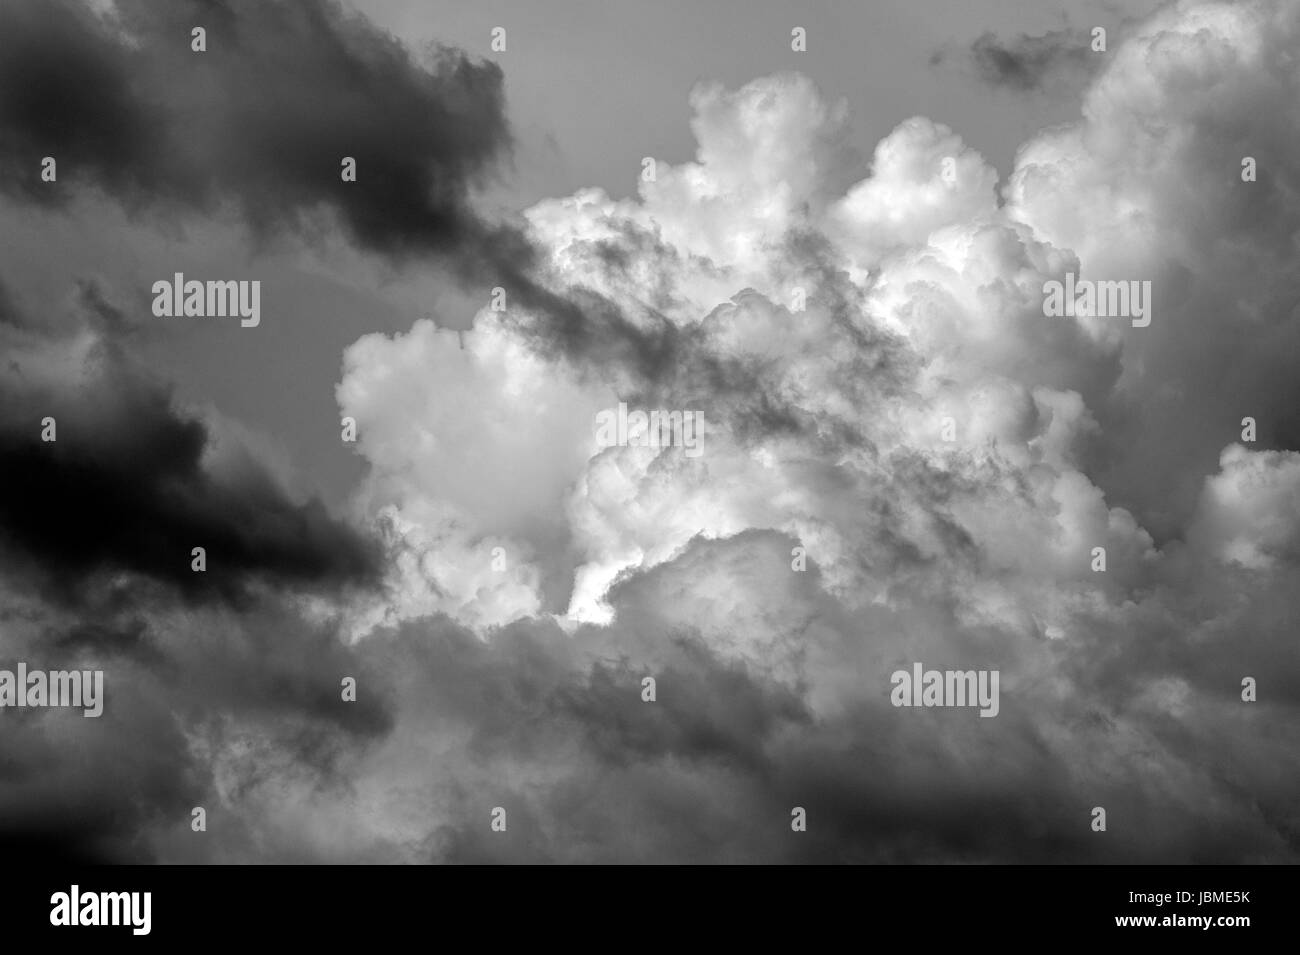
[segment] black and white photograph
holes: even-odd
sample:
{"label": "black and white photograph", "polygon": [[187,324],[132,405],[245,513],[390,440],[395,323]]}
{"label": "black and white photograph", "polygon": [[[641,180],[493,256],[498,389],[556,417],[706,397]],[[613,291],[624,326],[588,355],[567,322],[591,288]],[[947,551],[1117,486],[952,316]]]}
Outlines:
{"label": "black and white photograph", "polygon": [[[1117,936],[1251,942],[1253,897],[1217,866],[1242,874],[1300,862],[1300,0],[8,0],[0,0],[0,854],[11,873],[40,865],[54,883],[4,916],[77,941],[148,936],[166,906],[126,884],[211,869],[222,886],[285,866],[440,866],[859,866],[864,879],[952,877],[972,890],[1004,870],[1119,871],[1123,889],[1075,910]],[[1123,883],[1122,867],[1170,867]],[[350,867],[331,886],[370,880]]]}

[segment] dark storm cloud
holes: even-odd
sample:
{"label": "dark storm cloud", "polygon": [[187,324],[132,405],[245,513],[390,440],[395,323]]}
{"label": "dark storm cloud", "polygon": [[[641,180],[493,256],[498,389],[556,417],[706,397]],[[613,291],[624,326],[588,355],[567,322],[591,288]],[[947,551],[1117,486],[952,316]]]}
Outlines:
{"label": "dark storm cloud", "polygon": [[[15,570],[24,568],[67,601],[75,598],[82,581],[99,572],[131,571],[174,586],[189,596],[236,598],[253,582],[281,585],[336,586],[348,583],[367,585],[376,580],[379,556],[371,542],[332,519],[316,499],[300,505],[289,499],[262,466],[247,455],[220,477],[210,472],[204,461],[211,439],[207,426],[175,409],[169,393],[123,363],[111,342],[98,344],[82,380],[57,385],[31,377],[27,369],[42,362],[12,354],[0,384],[0,549]],[[207,572],[191,570],[191,550],[206,548]],[[42,441],[42,422],[47,417],[55,419],[56,441]]]}
{"label": "dark storm cloud", "polygon": [[582,685],[567,690],[557,696],[558,708],[585,728],[592,750],[604,761],[626,766],[645,759],[679,758],[691,762],[717,761],[744,771],[762,774],[766,760],[764,749],[771,737],[784,728],[812,721],[802,701],[786,688],[768,685],[738,665],[723,663],[694,636],[676,635],[668,649],[672,662],[655,673],[666,689],[659,706],[647,710],[640,697],[643,668],[597,662]]}
{"label": "dark storm cloud", "polygon": [[[67,194],[66,183],[92,183],[133,208],[209,211],[230,203],[257,229],[310,228],[319,208],[332,209],[361,246],[384,254],[459,252],[461,243],[482,244],[486,234],[467,206],[469,192],[509,144],[499,67],[445,48],[434,52],[428,65],[417,63],[399,42],[334,3],[122,1],[109,19],[67,0],[12,0],[0,8],[0,189],[31,201],[56,204]],[[40,182],[40,160],[46,154],[59,160],[58,185]],[[357,160],[357,182],[342,183],[339,164],[346,155]],[[199,25],[207,30],[207,53],[191,51],[190,30]]]}
{"label": "dark storm cloud", "polygon": [[[76,711],[49,711],[21,723],[5,712],[6,731],[0,745],[0,757],[9,769],[0,781],[0,846],[13,858],[110,863],[150,861],[151,853],[138,839],[143,829],[168,818],[186,821],[201,792],[202,771],[194,765],[179,727],[154,689],[134,673],[123,680],[120,672],[106,667],[104,715],[88,720]],[[78,741],[80,758],[70,761],[63,750],[70,736]],[[44,665],[37,650],[25,653],[31,667]]]}
{"label": "dark storm cloud", "polygon": [[[1022,35],[1006,40],[989,31],[978,37],[962,55],[973,67],[980,79],[989,85],[1023,92],[1041,89],[1057,81],[1075,81],[1082,88],[1084,81],[1104,59],[1091,51],[1091,33],[1079,30],[1057,30],[1038,36]],[[937,52],[931,59],[932,65],[943,62],[953,55],[949,50]]]}
{"label": "dark storm cloud", "polygon": [[56,632],[48,634],[52,651],[66,653],[71,657],[84,652],[96,654],[105,659],[116,656],[126,657],[143,663],[154,664],[162,662],[163,656],[150,640],[146,621],[140,618],[125,621],[119,626],[109,626],[96,621],[86,621],[75,624],[62,633]]}
{"label": "dark storm cloud", "polygon": [[[15,0],[0,9],[0,189],[27,201],[51,206],[66,203],[72,184],[98,187],[139,215],[210,214],[232,209],[261,237],[288,229],[310,239],[331,225],[321,213],[331,213],[360,247],[399,262],[432,256],[468,285],[506,288],[512,299],[543,314],[560,335],[572,337],[608,321],[609,302],[575,301],[544,287],[534,274],[538,254],[516,224],[487,222],[472,209],[472,192],[494,175],[511,148],[500,66],[439,45],[418,63],[400,42],[333,2],[291,3],[248,0],[181,0],[167,4],[120,0],[111,19],[98,16],[70,0]],[[40,181],[42,156],[58,159],[58,183]],[[190,30],[199,25],[207,30],[207,53],[191,51]],[[342,158],[356,159],[356,182],[341,181]]]}
{"label": "dark storm cloud", "polygon": [[[263,747],[281,755],[288,764],[332,787],[346,786],[336,768],[346,754],[391,731],[394,720],[384,702],[383,679],[352,649],[343,646],[330,631],[305,625],[292,608],[263,600],[246,606],[236,622],[209,611],[175,613],[159,595],[135,588],[124,601],[117,599],[86,608],[83,619],[69,626],[31,629],[25,639],[8,620],[3,666],[21,658],[34,668],[98,668],[104,671],[103,716],[87,720],[77,711],[2,711],[6,729],[0,740],[0,849],[15,857],[60,862],[126,863],[156,861],[155,837],[190,832],[191,808],[203,805],[217,830],[226,798],[238,807],[242,790],[254,780],[235,778],[219,797],[213,764],[191,745],[190,733],[201,732],[219,740],[254,726]],[[354,702],[341,699],[341,679],[351,675],[363,689]],[[76,737],[83,755],[75,761],[64,758],[68,739]]]}
{"label": "dark storm cloud", "polygon": [[[95,571],[131,570],[170,583],[193,595],[234,595],[253,578],[312,584],[329,584],[368,579],[376,560],[363,538],[333,521],[317,501],[298,506],[285,498],[265,475],[252,474],[233,487],[213,479],[200,465],[208,437],[203,424],[176,415],[164,394],[124,381],[109,394],[93,394],[80,403],[53,397],[44,402],[14,400],[10,395],[0,430],[0,525],[8,547],[35,560],[53,585],[70,584]],[[40,421],[46,414],[57,419],[58,442],[42,442]],[[192,547],[205,547],[209,571],[195,574],[190,567]]]}
{"label": "dark storm cloud", "polygon": [[[410,623],[347,648],[297,620],[289,609],[263,604],[207,641],[157,625],[143,638],[129,616],[120,629],[80,627],[59,642],[62,653],[148,641],[163,662],[113,670],[100,762],[46,783],[41,771],[54,757],[33,739],[35,720],[4,739],[0,815],[29,824],[33,833],[15,849],[128,860],[208,861],[663,862],[1197,862],[1287,856],[1268,825],[1211,805],[1171,801],[1171,783],[1145,753],[1108,753],[1100,772],[1087,753],[1112,741],[1118,729],[1092,699],[1063,704],[1079,749],[1060,746],[1025,681],[1005,684],[1000,718],[983,721],[968,711],[904,711],[888,705],[888,668],[878,654],[885,631],[868,639],[825,597],[815,565],[804,576],[785,573],[790,537],[749,531],[728,541],[695,541],[676,565],[631,578],[615,589],[619,623],[566,635],[548,621],[520,621],[484,641],[440,616]],[[660,602],[660,594],[732,558],[771,580],[746,608],[760,620],[800,607],[800,655],[832,655],[859,686],[841,707],[814,706],[802,687],[776,680],[761,661],[726,656]],[[264,809],[293,813],[284,795],[307,785],[319,812],[356,804],[358,787],[382,782],[388,796],[366,837],[332,839],[286,827],[263,828]],[[197,758],[179,748],[176,725],[229,718],[258,741],[255,758],[240,757],[242,735],[215,732],[221,757]],[[1165,747],[1188,753],[1194,766],[1240,736],[1208,716],[1197,733],[1171,723],[1157,730]],[[1264,767],[1215,784],[1284,821],[1288,790]],[[1092,804],[1106,805],[1118,839],[1098,839],[1085,824]],[[214,839],[188,839],[188,808],[206,804]],[[358,703],[339,703],[339,675],[358,676]],[[494,805],[509,811],[509,832],[493,833],[486,822]],[[1134,705],[1144,685],[1105,684]],[[640,679],[657,676],[657,701],[642,702]],[[1062,645],[1061,670],[1073,673],[1085,661]],[[807,833],[789,830],[794,805],[808,812]],[[437,756],[412,759],[412,739],[427,741]]]}
{"label": "dark storm cloud", "polygon": [[[427,819],[428,830],[419,841],[434,862],[670,862],[718,860],[735,851],[774,860],[781,850],[761,839],[742,849],[737,835],[762,828],[773,764],[770,749],[781,736],[819,732],[797,694],[738,663],[723,660],[693,633],[631,623],[611,633],[587,630],[571,638],[545,622],[524,621],[504,629],[487,644],[441,618],[407,624],[400,631],[366,640],[362,650],[377,671],[398,674],[391,687],[401,724],[428,738],[467,735],[465,748],[444,750],[437,764],[437,779],[450,788],[451,798]],[[494,805],[507,807],[510,828],[505,835],[492,833],[483,822]],[[655,674],[661,688],[654,704],[642,701],[641,677]],[[779,841],[789,807],[772,813]],[[547,779],[543,786],[530,781],[535,773]]]}
{"label": "dark storm cloud", "polygon": [[[365,642],[363,650],[377,671],[399,674],[389,687],[402,725],[424,737],[466,738],[465,746],[442,748],[435,774],[444,795],[417,844],[436,862],[799,862],[806,863],[1243,861],[1256,853],[1286,858],[1276,825],[1244,818],[1211,803],[1171,801],[1173,785],[1148,754],[1110,750],[1119,729],[1087,700],[1065,704],[1076,745],[1064,747],[1040,721],[1036,690],[1024,682],[1004,685],[1003,710],[997,720],[981,720],[970,712],[901,710],[888,704],[888,664],[877,662],[878,650],[859,635],[810,626],[801,636],[801,653],[829,652],[838,641],[856,649],[839,663],[862,684],[848,705],[814,712],[800,689],[773,679],[760,664],[725,658],[698,633],[661,617],[655,578],[689,577],[735,553],[770,574],[784,565],[790,540],[782,535],[750,532],[727,541],[696,541],[681,558],[684,568],[661,567],[615,588],[619,622],[610,629],[584,629],[570,638],[537,620],[511,625],[486,644],[441,618],[422,621]],[[1171,723],[1159,731],[1162,745],[1185,754],[1193,766],[1203,759],[1222,760],[1237,731],[1214,726],[1212,716],[1194,734]],[[814,569],[797,581],[774,577],[771,599],[758,598],[759,618],[806,599],[821,603],[813,618],[834,615]],[[1285,788],[1248,769],[1240,779],[1215,782],[1233,797],[1255,799],[1269,817],[1285,815]],[[1100,840],[1087,826],[1090,808],[1105,805],[1118,838]],[[508,809],[509,831],[494,834],[486,822],[494,805]],[[1068,648],[1041,649],[1062,654],[1061,666],[1070,672],[1085,663]],[[643,702],[640,680],[647,674],[657,678],[657,701]],[[808,812],[808,832],[790,832],[791,808]],[[1131,707],[1147,683],[1123,688]],[[1109,754],[1099,767],[1088,754],[1093,746]]]}

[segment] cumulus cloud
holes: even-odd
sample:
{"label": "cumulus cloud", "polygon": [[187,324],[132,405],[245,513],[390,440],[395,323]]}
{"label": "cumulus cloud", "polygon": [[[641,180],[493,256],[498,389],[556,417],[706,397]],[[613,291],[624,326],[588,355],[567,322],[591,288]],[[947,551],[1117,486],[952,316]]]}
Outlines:
{"label": "cumulus cloud", "polygon": [[1295,562],[1300,541],[1300,455],[1293,451],[1252,453],[1239,443],[1226,448],[1220,458],[1220,470],[1206,479],[1189,539],[1213,557],[1256,569],[1271,569],[1279,563]]}
{"label": "cumulus cloud", "polygon": [[[1222,449],[1237,438],[1243,416],[1260,422],[1259,443],[1266,447],[1297,448],[1296,310],[1300,289],[1289,246],[1298,211],[1297,167],[1287,159],[1299,145],[1297,124],[1281,120],[1298,92],[1294,71],[1278,69],[1300,14],[1291,3],[1171,5],[1137,28],[1085,95],[1081,122],[1043,133],[1022,147],[1006,189],[1008,212],[1054,248],[1071,250],[1084,277],[1152,279],[1156,316],[1146,334],[1123,333],[1122,376],[1105,400],[1090,403],[1106,438],[1098,449],[1097,471],[1115,499],[1137,510],[1158,537],[1178,536],[1196,505],[1202,476],[1213,469]],[[1087,322],[1098,339],[1119,340],[1119,325],[1098,318]],[[1259,162],[1258,181],[1242,182],[1243,158]]]}
{"label": "cumulus cloud", "polygon": [[[399,516],[485,568],[487,534],[511,530],[535,578],[470,576],[427,564],[423,587],[446,598],[422,603],[477,631],[489,658],[517,653],[522,636],[563,660],[564,685],[526,692],[528,757],[513,730],[493,736],[529,833],[507,850],[449,820],[434,857],[594,858],[611,838],[639,858],[1166,861],[1293,859],[1296,839],[1281,786],[1235,750],[1268,751],[1257,722],[1295,707],[1295,655],[1283,650],[1280,608],[1294,573],[1290,453],[1229,447],[1243,407],[1271,418],[1265,445],[1285,433],[1282,336],[1294,334],[1290,272],[1266,244],[1295,214],[1281,151],[1262,190],[1239,179],[1240,143],[1280,144],[1296,130],[1273,123],[1294,79],[1274,65],[1298,29],[1284,3],[1170,7],[1131,34],[1087,92],[1081,121],[1026,142],[1006,183],[952,130],[920,117],[903,121],[878,147],[866,179],[834,195],[846,111],[797,74],[765,77],[730,93],[706,84],[692,96],[697,159],[657,170],[628,201],[589,189],[527,210],[541,283],[577,308],[563,319],[524,303],[479,313],[460,353],[453,338],[423,326],[393,340],[365,339],[348,352],[339,404],[378,419],[414,415],[426,438],[367,449],[371,517]],[[888,673],[911,662],[1002,670],[1004,710],[992,721],[920,716],[887,705]],[[620,400],[648,408],[700,409],[711,426],[699,459],[673,448],[599,447],[591,439],[592,411]],[[1044,283],[1064,276],[1153,279],[1157,311],[1149,329],[1108,318],[1044,318]],[[699,856],[663,833],[660,852],[614,835],[608,798],[642,820],[680,811],[717,836]],[[502,494],[503,455],[523,469],[495,511],[436,477],[414,482],[437,454],[482,466],[453,480]],[[736,707],[714,715],[698,700],[686,737],[667,730],[682,698],[697,700],[693,679],[722,680]],[[1266,705],[1240,702],[1240,678],[1269,665],[1286,673]],[[782,839],[791,805],[820,806],[819,836],[803,842]],[[566,547],[548,547],[516,510],[517,495],[546,509]],[[1124,820],[1122,837],[1103,843],[1086,828],[1094,804]],[[384,619],[408,640],[425,626],[397,601]],[[637,675],[658,674],[663,707],[637,701]],[[1229,387],[1192,388],[1231,354]],[[572,721],[599,734],[547,738],[547,729]],[[498,594],[523,585],[534,594],[504,610]],[[1247,214],[1274,195],[1258,231]],[[572,636],[559,644],[540,607]],[[1233,597],[1242,586],[1254,595],[1254,614]],[[697,679],[673,662],[690,653]],[[1280,748],[1263,761],[1293,765]],[[752,732],[728,730],[742,713]],[[388,643],[383,627],[361,643]]]}

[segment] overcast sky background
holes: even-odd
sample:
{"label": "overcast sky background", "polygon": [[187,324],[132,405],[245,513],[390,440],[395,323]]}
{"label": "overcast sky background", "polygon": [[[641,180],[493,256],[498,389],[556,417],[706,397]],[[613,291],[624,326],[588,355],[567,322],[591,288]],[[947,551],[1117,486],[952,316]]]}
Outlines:
{"label": "overcast sky background", "polygon": [[[1300,853],[1300,661],[1293,632],[1300,548],[1300,164],[1300,4],[1287,0],[1211,3],[499,3],[6,0],[0,27],[0,664],[104,667],[109,701],[99,721],[64,712],[0,712],[0,842],[13,850],[97,861],[1294,862]],[[594,415],[622,400],[643,408],[701,409],[711,425],[702,457],[594,445]],[[891,707],[889,673],[914,664],[1001,671],[1000,715]],[[262,323],[154,317],[151,284],[174,275],[262,281]],[[1154,320],[1043,318],[1042,285],[1066,274],[1153,282]],[[358,156],[358,182],[339,183],[340,156]],[[59,157],[58,183],[38,179],[43,155]],[[497,284],[511,297],[505,315],[485,308]],[[43,415],[59,419],[58,442],[38,440]],[[340,415],[358,420],[357,444],[340,441]],[[193,25],[208,28],[208,52],[188,48]],[[488,828],[494,806],[509,809],[508,833]],[[791,807],[808,809],[808,832],[790,831]],[[657,182],[639,183],[643,156],[657,158]],[[209,571],[190,572],[195,545],[208,547]],[[208,809],[208,832],[190,830],[192,807]],[[339,699],[343,676],[358,679],[357,702]],[[793,26],[807,29],[808,52],[790,51]],[[1104,54],[1088,49],[1095,26],[1109,31]],[[1241,181],[1244,155],[1258,159],[1258,181]],[[1107,807],[1108,831],[1092,831],[1092,807]],[[659,680],[655,703],[640,699],[643,676]],[[1241,700],[1242,678],[1259,680],[1257,702]],[[507,28],[507,52],[488,47],[495,26]]]}

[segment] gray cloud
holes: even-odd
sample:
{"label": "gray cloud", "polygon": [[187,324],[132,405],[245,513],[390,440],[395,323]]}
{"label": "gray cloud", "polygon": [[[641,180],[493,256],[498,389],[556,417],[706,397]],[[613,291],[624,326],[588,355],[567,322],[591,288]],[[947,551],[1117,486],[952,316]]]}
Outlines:
{"label": "gray cloud", "polygon": [[932,56],[931,63],[937,65],[953,60],[964,60],[980,80],[989,86],[1021,92],[1028,92],[1070,84],[1082,91],[1090,75],[1104,64],[1104,55],[1092,52],[1090,30],[1062,29],[1039,35],[1020,34],[1007,40],[991,32],[982,33],[965,51],[940,50]]}
{"label": "gray cloud", "polygon": [[[67,199],[65,182],[97,185],[132,207],[213,211],[230,201],[256,229],[308,229],[318,208],[333,209],[360,245],[387,254],[448,253],[482,229],[467,205],[468,191],[509,145],[498,67],[449,49],[435,50],[428,65],[416,63],[400,43],[333,3],[295,4],[187,0],[163,5],[125,0],[107,17],[65,0],[47,4],[22,1],[6,4],[0,20],[0,124],[7,130],[0,159],[5,189],[32,202],[55,203]],[[60,186],[41,183],[39,159],[48,154],[60,161]],[[357,184],[340,182],[340,159],[355,156],[359,170]],[[191,52],[189,34],[194,25],[207,29],[207,53]]]}

